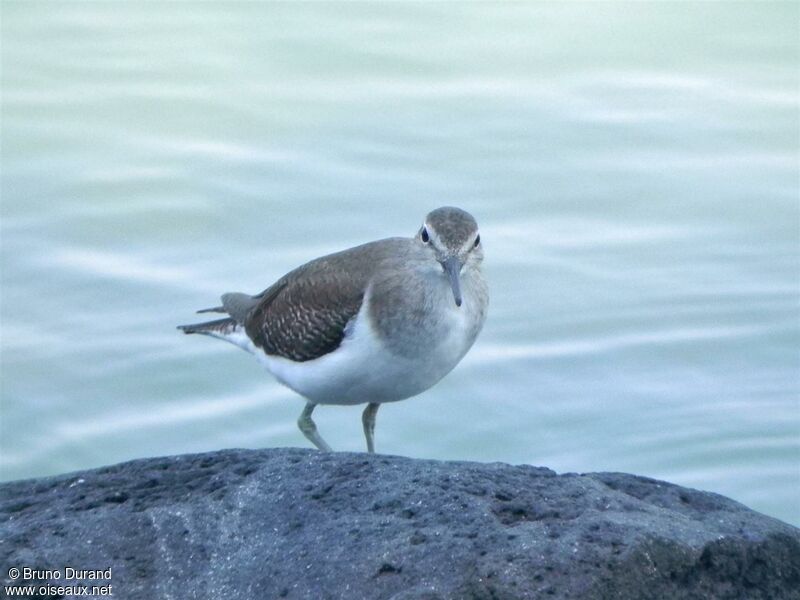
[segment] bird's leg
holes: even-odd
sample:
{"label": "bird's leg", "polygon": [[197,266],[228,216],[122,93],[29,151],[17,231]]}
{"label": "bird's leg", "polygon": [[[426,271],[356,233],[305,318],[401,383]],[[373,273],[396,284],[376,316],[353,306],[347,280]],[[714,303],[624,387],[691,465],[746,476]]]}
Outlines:
{"label": "bird's leg", "polygon": [[298,426],[302,433],[320,450],[329,452],[333,450],[323,439],[318,432],[315,424],[311,416],[316,404],[309,401],[298,419]]}
{"label": "bird's leg", "polygon": [[367,451],[370,453],[374,453],[374,433],[376,414],[380,405],[379,403],[369,403],[363,412],[362,417],[363,427],[367,445]]}

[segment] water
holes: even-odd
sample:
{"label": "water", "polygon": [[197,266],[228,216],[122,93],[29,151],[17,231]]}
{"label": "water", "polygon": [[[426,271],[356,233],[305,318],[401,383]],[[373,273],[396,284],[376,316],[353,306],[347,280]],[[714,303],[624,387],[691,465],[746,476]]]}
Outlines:
{"label": "water", "polygon": [[[2,478],[9,479],[46,475],[141,457],[239,447],[308,445],[294,425],[303,403],[237,348],[212,340],[181,335],[173,329],[228,290],[257,291],[311,257],[380,237],[413,234],[427,210],[453,203],[472,211],[480,222],[493,301],[485,330],[464,362],[440,384],[416,399],[383,407],[377,419],[378,450],[410,456],[537,464],[563,471],[624,470],[726,494],[760,511],[800,525],[800,245],[798,195],[798,5],[794,3],[391,4],[3,2],[2,24]],[[359,408],[322,407],[315,415],[325,437],[337,450],[363,449]]]}

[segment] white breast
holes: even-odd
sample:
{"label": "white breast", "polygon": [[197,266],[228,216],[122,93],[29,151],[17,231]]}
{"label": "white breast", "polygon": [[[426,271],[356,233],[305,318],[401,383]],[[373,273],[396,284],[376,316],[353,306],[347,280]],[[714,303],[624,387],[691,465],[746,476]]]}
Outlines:
{"label": "white breast", "polygon": [[421,336],[420,353],[410,358],[391,353],[375,333],[367,316],[369,303],[365,302],[341,344],[335,351],[314,360],[298,362],[275,356],[268,356],[250,342],[249,349],[279,381],[309,400],[321,404],[356,404],[368,402],[391,402],[411,397],[431,387],[455,367],[472,344],[477,334],[475,327],[470,325],[470,312],[452,305],[443,316],[447,321],[448,334],[435,344]]}

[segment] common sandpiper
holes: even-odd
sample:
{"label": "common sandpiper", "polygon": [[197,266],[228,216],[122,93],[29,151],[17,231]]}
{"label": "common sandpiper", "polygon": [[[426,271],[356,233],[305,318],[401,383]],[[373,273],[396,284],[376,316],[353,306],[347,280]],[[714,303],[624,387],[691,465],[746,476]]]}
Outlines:
{"label": "common sandpiper", "polygon": [[319,450],[332,450],[318,432],[311,413],[318,404],[351,405],[367,403],[361,418],[368,452],[374,452],[374,431],[376,414],[381,404],[406,399],[429,389],[454,368],[472,346],[485,321],[488,304],[488,288],[481,271],[483,250],[476,220],[466,211],[453,207],[441,207],[429,213],[414,238],[386,238],[318,258],[291,271],[260,294],[228,293],[221,296],[221,306],[197,311],[227,314],[221,319],[178,327],[187,334],[198,333],[224,339],[255,355],[275,378],[305,398],[307,402],[297,422],[301,431]]}

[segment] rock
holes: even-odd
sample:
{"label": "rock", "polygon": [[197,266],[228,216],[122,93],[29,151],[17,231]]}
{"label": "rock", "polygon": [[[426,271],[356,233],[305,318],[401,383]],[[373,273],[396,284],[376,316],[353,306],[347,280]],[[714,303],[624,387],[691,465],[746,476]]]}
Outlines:
{"label": "rock", "polygon": [[[11,567],[58,570],[43,577],[53,585],[112,585],[112,596],[122,599],[391,599],[396,600],[566,598],[573,599],[800,598],[800,531],[721,496],[632,475],[615,473],[557,474],[545,468],[411,459],[390,456],[277,449],[224,451],[206,454],[148,459],[62,476],[6,483],[0,486],[3,584]],[[111,569],[110,579],[65,581],[64,569]]]}

